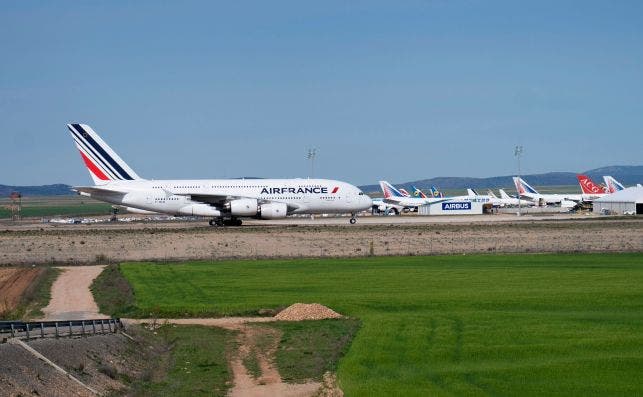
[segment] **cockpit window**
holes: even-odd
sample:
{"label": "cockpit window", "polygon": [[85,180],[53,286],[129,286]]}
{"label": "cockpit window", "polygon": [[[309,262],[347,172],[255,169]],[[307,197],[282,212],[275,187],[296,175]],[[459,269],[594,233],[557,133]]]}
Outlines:
{"label": "cockpit window", "polygon": [[359,195],[364,195],[364,193],[360,191],[358,194]]}

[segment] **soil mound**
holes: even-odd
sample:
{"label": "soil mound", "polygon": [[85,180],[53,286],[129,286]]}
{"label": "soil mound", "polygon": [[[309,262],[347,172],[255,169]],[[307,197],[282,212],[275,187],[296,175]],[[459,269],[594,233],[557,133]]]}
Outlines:
{"label": "soil mound", "polygon": [[323,305],[315,303],[312,304],[296,303],[281,311],[274,318],[281,321],[292,321],[313,320],[317,320],[343,317],[343,316]]}

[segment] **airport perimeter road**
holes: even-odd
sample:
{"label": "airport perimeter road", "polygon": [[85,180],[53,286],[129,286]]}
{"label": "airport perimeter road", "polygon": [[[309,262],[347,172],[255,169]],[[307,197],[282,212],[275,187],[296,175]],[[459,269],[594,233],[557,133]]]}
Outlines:
{"label": "airport perimeter road", "polygon": [[[392,225],[409,224],[424,225],[449,223],[454,224],[469,224],[503,222],[527,222],[545,220],[560,220],[613,219],[609,217],[587,214],[548,213],[550,214],[526,215],[519,217],[514,214],[431,216],[421,216],[410,214],[399,216],[377,216],[369,215],[358,216],[357,225],[349,225],[349,216],[334,216],[330,217],[316,216],[312,219],[308,217],[290,217],[286,219],[270,220],[243,219],[243,227],[250,226],[291,226],[295,225],[308,226],[335,225],[339,226],[356,227],[362,225]],[[0,231],[23,231],[32,230],[36,231],[49,230],[131,230],[155,228],[160,229],[187,229],[208,227],[208,219],[188,221],[151,221],[142,216],[140,218],[132,217],[120,217],[120,219],[140,219],[132,222],[108,222],[106,217],[93,217],[87,219],[96,219],[104,221],[98,223],[76,224],[44,223],[34,219],[28,219],[16,222],[6,220],[0,222]]]}
{"label": "airport perimeter road", "polygon": [[[513,214],[495,214],[493,215],[477,215],[423,216],[413,215],[391,216],[370,216],[372,215],[358,217],[357,225],[393,225],[414,224],[418,225],[451,223],[452,224],[464,224],[498,222],[515,222],[558,219],[563,220],[592,218],[595,215],[557,214],[531,215],[519,217]],[[315,217],[314,219],[301,217],[303,218],[290,218],[278,220],[244,220],[244,225],[303,225],[307,226],[324,225],[344,225],[349,223],[349,217]]]}
{"label": "airport perimeter road", "polygon": [[433,218],[415,217],[365,217],[356,225],[349,225],[346,218],[306,219],[292,219],[268,222],[252,221],[241,227],[211,227],[199,222],[167,223],[121,223],[32,228],[27,230],[0,228],[0,264],[63,263],[67,265],[78,264],[149,260],[166,261],[201,259],[252,258],[290,258],[309,257],[391,255],[425,255],[461,253],[586,252],[643,251],[643,218],[613,218],[576,216],[572,219],[553,217],[522,217],[518,219],[500,215],[490,215],[479,217]]}

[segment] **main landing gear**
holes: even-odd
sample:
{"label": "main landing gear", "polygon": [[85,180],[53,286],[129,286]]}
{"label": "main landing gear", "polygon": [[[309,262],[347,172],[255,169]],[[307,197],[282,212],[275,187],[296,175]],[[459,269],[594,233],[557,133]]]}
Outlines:
{"label": "main landing gear", "polygon": [[211,226],[241,226],[242,224],[242,220],[238,218],[234,217],[230,218],[224,218],[218,217],[220,218],[216,218],[209,220],[210,227]]}
{"label": "main landing gear", "polygon": [[357,220],[356,217],[355,213],[352,213],[351,216],[350,221],[349,219],[350,224],[355,224]]}

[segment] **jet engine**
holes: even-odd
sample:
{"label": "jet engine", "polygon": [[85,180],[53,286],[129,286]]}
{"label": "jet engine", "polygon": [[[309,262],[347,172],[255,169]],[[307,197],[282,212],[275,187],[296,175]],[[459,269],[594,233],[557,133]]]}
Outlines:
{"label": "jet engine", "polygon": [[225,209],[233,216],[253,216],[257,215],[258,209],[258,203],[256,199],[249,199],[245,198],[243,199],[239,199],[233,200],[225,204]]}
{"label": "jet engine", "polygon": [[194,204],[185,206],[180,208],[176,213],[182,215],[194,216],[217,217],[223,216],[222,215],[221,211],[209,205],[200,203],[198,204]]}
{"label": "jet engine", "polygon": [[266,204],[262,204],[260,207],[260,219],[276,219],[285,218],[287,214],[287,205],[284,203],[270,203]]}

